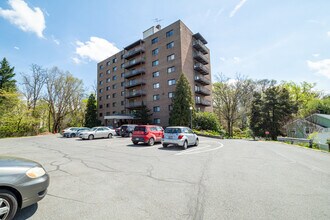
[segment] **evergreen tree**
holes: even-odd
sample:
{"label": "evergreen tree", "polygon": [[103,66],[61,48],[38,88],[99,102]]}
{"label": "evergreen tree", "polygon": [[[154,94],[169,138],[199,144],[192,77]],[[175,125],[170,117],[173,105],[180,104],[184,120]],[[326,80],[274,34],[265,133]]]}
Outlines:
{"label": "evergreen tree", "polygon": [[254,139],[256,137],[258,137],[263,136],[265,131],[263,118],[262,116],[262,112],[261,110],[263,106],[263,102],[261,98],[261,93],[257,92],[256,92],[253,94],[253,98],[251,108],[250,125],[250,129],[252,130]]}
{"label": "evergreen tree", "polygon": [[142,101],[142,105],[141,109],[137,110],[134,114],[134,116],[138,119],[139,119],[142,124],[150,124],[151,122],[151,118],[152,114],[150,109],[148,109],[146,105],[145,106],[143,102]]}
{"label": "evergreen tree", "polygon": [[12,79],[15,75],[14,71],[14,67],[10,67],[10,66],[6,58],[2,58],[4,59],[0,62],[0,90],[11,91],[16,91],[16,80]]}
{"label": "evergreen tree", "polygon": [[97,113],[96,100],[94,94],[91,94],[88,99],[86,110],[85,119],[85,127],[89,127],[91,128],[100,125],[100,122],[97,117]]}
{"label": "evergreen tree", "polygon": [[188,80],[187,79],[182,73],[177,83],[176,89],[174,94],[174,98],[172,100],[172,104],[173,108],[171,112],[170,113],[169,124],[172,126],[190,126],[190,114],[193,114],[194,110],[194,108],[191,113],[190,107],[194,107],[194,102],[192,96],[191,87]]}

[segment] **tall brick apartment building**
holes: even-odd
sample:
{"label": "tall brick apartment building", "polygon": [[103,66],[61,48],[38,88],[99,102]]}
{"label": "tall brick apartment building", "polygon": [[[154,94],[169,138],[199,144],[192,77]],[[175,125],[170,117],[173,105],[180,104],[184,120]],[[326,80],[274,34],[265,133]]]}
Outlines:
{"label": "tall brick apartment building", "polygon": [[210,50],[204,45],[208,43],[199,32],[195,34],[180,20],[162,29],[159,25],[151,28],[143,32],[143,38],[127,46],[121,51],[114,55],[98,63],[97,77],[98,87],[98,110],[99,118],[104,125],[113,125],[117,126],[132,118],[132,113],[140,108],[144,104],[153,112],[152,119],[154,124],[158,124],[164,126],[168,126],[169,114],[172,107],[171,105],[177,81],[181,73],[185,74],[189,81],[195,100],[195,107],[197,111],[212,111],[212,105],[210,59]]}

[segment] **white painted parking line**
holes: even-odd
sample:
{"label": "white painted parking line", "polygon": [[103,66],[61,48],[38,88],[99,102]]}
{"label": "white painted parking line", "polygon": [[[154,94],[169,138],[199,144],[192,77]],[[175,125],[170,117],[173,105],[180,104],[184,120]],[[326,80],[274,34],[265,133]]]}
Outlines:
{"label": "white painted parking line", "polygon": [[[225,146],[221,143],[220,142],[220,146],[213,148],[209,149],[211,146],[212,147],[214,146],[210,145],[205,146],[207,147],[202,147],[190,150],[191,151],[185,151],[175,154],[176,156],[183,155],[197,154],[202,153],[208,152],[220,149],[221,148]],[[209,148],[208,149],[205,149],[205,148]]]}

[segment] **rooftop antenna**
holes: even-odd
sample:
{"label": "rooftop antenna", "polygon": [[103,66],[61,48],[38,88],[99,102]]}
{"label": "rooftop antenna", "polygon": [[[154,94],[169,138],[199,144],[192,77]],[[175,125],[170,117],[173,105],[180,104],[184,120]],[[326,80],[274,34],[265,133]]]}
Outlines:
{"label": "rooftop antenna", "polygon": [[156,25],[160,25],[160,23],[163,19],[156,18],[152,20],[156,23],[158,24]]}

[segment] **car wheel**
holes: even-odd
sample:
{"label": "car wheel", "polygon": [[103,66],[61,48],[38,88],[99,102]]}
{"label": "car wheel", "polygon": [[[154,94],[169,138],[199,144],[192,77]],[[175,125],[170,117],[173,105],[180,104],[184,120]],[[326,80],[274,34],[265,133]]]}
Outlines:
{"label": "car wheel", "polygon": [[135,141],[134,142],[133,140],[133,144],[136,145],[139,143]]}
{"label": "car wheel", "polygon": [[188,146],[188,145],[187,141],[184,141],[183,145],[183,149],[186,150]]}
{"label": "car wheel", "polygon": [[109,133],[108,138],[112,138],[113,137],[112,133]]}
{"label": "car wheel", "polygon": [[13,219],[16,213],[18,208],[18,204],[17,199],[15,195],[9,191],[5,190],[0,190],[0,219]]}
{"label": "car wheel", "polygon": [[163,144],[163,148],[167,148],[168,146],[168,144]]}
{"label": "car wheel", "polygon": [[197,138],[195,142],[195,146],[198,146],[199,144],[199,139]]}
{"label": "car wheel", "polygon": [[148,142],[149,147],[150,146],[154,145],[154,141],[155,143],[154,138],[150,138]]}
{"label": "car wheel", "polygon": [[88,138],[89,140],[93,140],[94,138],[94,136],[93,135],[89,135]]}
{"label": "car wheel", "polygon": [[70,136],[71,138],[75,137],[75,134],[71,134]]}

